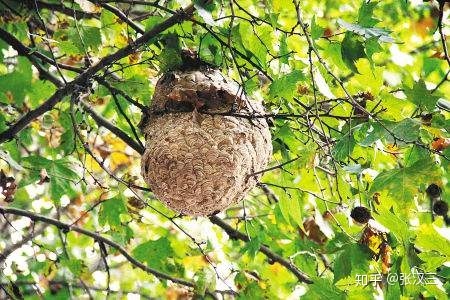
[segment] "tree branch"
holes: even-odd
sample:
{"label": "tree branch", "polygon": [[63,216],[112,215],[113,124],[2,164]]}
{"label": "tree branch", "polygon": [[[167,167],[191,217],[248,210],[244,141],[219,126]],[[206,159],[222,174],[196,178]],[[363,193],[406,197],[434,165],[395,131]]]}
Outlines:
{"label": "tree branch", "polygon": [[[261,244],[259,251],[266,255],[270,259],[275,262],[279,263],[285,267],[290,271],[297,277],[299,281],[306,283],[311,284],[313,283],[312,279],[306,274],[302,271],[297,268],[294,264],[285,259],[281,256],[273,252],[267,247]],[[244,234],[239,231],[234,229],[228,224],[216,216],[208,217],[212,223],[220,227],[228,234],[231,239],[237,240],[241,240],[245,242],[249,242],[249,238]]]}
{"label": "tree branch", "polygon": [[446,42],[446,37],[443,30],[443,19],[445,2],[447,2],[444,0],[439,0],[439,11],[438,26],[438,30],[440,35],[444,53],[445,59],[447,61],[449,68],[450,66],[450,57],[448,49]]}
{"label": "tree branch", "polygon": [[116,15],[116,16],[127,24],[137,32],[141,34],[144,34],[145,32],[139,25],[129,18],[119,9],[107,3],[103,3],[100,1],[95,0],[91,0],[91,2],[95,3],[101,6],[112,13]]}
{"label": "tree branch", "polygon": [[[70,286],[79,289],[84,289],[86,288],[93,291],[102,292],[108,292],[116,294],[120,294],[125,295],[129,293],[138,294],[144,299],[152,300],[153,298],[149,296],[144,294],[138,290],[118,290],[120,291],[112,290],[107,290],[107,289],[95,286],[84,286],[75,282],[70,282],[59,280],[50,280],[47,285],[57,288],[61,286],[67,287]],[[36,282],[22,280],[18,280],[13,283],[19,286],[31,286],[37,284]],[[5,282],[1,282],[0,280],[0,285],[8,283]],[[35,291],[31,290],[30,293]]]}
{"label": "tree branch", "polygon": [[168,280],[189,287],[194,287],[193,283],[184,279],[173,277],[169,275],[148,267],[130,255],[125,248],[115,242],[104,237],[94,232],[86,230],[77,226],[72,225],[41,215],[19,209],[0,206],[0,214],[9,214],[26,217],[36,222],[41,222],[55,226],[65,232],[77,232],[86,236],[90,237],[96,241],[96,242],[103,243],[115,249],[119,252],[132,264],[142,270],[153,275],[159,279]]}
{"label": "tree branch", "polygon": [[[79,102],[83,108],[94,120],[98,125],[106,128],[123,140],[132,148],[139,153],[142,154],[144,150],[143,146],[139,143],[135,141],[124,132],[104,118],[96,113],[94,109],[86,103],[82,101]],[[40,53],[36,52],[30,54],[26,52],[21,53],[26,56],[38,69],[41,75],[50,81],[54,84],[59,88],[64,88],[64,83],[46,70],[38,63],[33,55],[35,53]],[[106,81],[102,79],[99,83],[103,85],[116,95],[122,92],[122,91],[116,89],[109,85]],[[26,50],[23,48],[26,47],[13,37],[12,42],[20,49]],[[47,105],[42,108],[47,110]],[[53,104],[48,103],[49,106]],[[51,63],[55,63],[52,60]],[[2,30],[0,27],[0,31]]]}
{"label": "tree branch", "polygon": [[62,89],[58,89],[51,97],[38,107],[35,109],[30,111],[21,118],[14,124],[4,131],[0,133],[0,143],[10,140],[19,132],[35,119],[50,110],[68,94],[74,91],[74,83],[69,83]]}
{"label": "tree branch", "polygon": [[[99,14],[85,12],[83,11],[77,10],[64,6],[63,4],[49,3],[42,1],[36,1],[40,9],[46,9],[50,11],[56,11],[66,15],[70,17],[75,17],[76,19],[87,18],[98,18]],[[33,0],[28,0],[24,3],[31,9],[35,9],[35,5]]]}
{"label": "tree branch", "polygon": [[[45,55],[26,46],[17,39],[11,34],[4,29],[0,28],[0,38],[13,47],[18,53],[18,54],[26,57],[31,58],[35,57],[42,60],[44,62],[54,65],[55,63],[53,59]],[[83,71],[82,69],[69,65],[58,63],[58,66],[62,69],[64,69],[75,72],[80,73]]]}
{"label": "tree branch", "polygon": [[174,11],[162,5],[159,5],[158,3],[159,1],[157,0],[152,2],[148,1],[138,0],[97,0],[97,2],[102,3],[119,3],[133,5],[143,5],[153,7],[164,11],[170,13],[174,14]]}
{"label": "tree branch", "polygon": [[[98,62],[85,70],[72,81],[68,83],[62,88],[58,90],[46,101],[40,106],[24,115],[21,119],[4,131],[0,133],[0,143],[2,143],[13,138],[16,134],[26,127],[30,122],[51,109],[66,96],[74,92],[77,86],[85,86],[90,79],[99,71],[105,67],[118,60],[129,55],[135,51],[140,47],[151,40],[163,31],[180,22],[186,19],[193,13],[195,9],[193,3],[183,10],[179,10],[178,13],[172,16],[160,23],[126,46],[120,49],[114,53],[103,58]],[[4,30],[0,30],[0,36],[3,40],[4,37]]]}
{"label": "tree branch", "polygon": [[79,102],[84,110],[89,114],[98,125],[106,128],[122,140],[137,152],[141,154],[145,151],[144,147],[129,136],[124,132],[104,118],[96,113],[93,108],[83,101],[81,99]]}
{"label": "tree branch", "polygon": [[18,242],[6,247],[0,254],[0,264],[13,252],[21,247],[25,244],[30,241],[34,238],[40,235],[44,232],[47,227],[47,225],[45,224],[41,226],[38,229],[34,230],[25,236]]}

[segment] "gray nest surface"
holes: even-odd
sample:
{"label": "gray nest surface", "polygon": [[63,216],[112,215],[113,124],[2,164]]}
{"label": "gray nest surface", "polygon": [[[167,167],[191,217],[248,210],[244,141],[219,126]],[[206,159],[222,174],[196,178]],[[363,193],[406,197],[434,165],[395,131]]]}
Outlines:
{"label": "gray nest surface", "polygon": [[146,116],[141,123],[141,128],[146,138],[145,152],[142,157],[141,168],[142,176],[158,198],[175,211],[192,216],[206,216],[216,213],[241,200],[257,182],[260,176],[251,174],[266,168],[272,153],[271,135],[265,118],[254,118],[238,117],[232,115],[259,115],[265,113],[261,103],[250,101],[243,93],[238,84],[222,75],[217,69],[203,68],[198,70],[176,71],[163,75],[157,83],[152,103]]}

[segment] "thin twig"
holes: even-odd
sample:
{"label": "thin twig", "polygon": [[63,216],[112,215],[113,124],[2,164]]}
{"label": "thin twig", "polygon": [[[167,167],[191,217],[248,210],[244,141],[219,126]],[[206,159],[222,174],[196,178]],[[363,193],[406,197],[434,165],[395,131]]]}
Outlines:
{"label": "thin twig", "polygon": [[38,229],[34,230],[22,238],[22,240],[18,241],[18,242],[4,248],[0,254],[0,264],[13,252],[21,247],[36,237],[40,235],[44,232],[47,227],[47,225],[45,224],[41,226]]}
{"label": "thin twig", "polygon": [[[4,131],[0,133],[0,144],[15,137],[15,135],[27,126],[32,121],[41,115],[50,110],[66,96],[74,92],[77,86],[85,86],[86,84],[94,75],[105,67],[118,60],[131,54],[143,45],[165,30],[186,19],[193,13],[195,9],[193,4],[192,4],[155,26],[134,41],[132,41],[126,46],[118,50],[113,54],[103,57],[100,61],[88,68],[82,73],[76,77],[73,81],[69,82],[62,88],[58,90],[46,101],[41,105],[26,114],[14,124]],[[0,36],[3,40],[1,33],[5,30],[0,30]]]}
{"label": "thin twig", "polygon": [[[297,277],[299,281],[310,284],[313,283],[312,279],[306,274],[289,261],[279,255],[275,253],[267,247],[261,244],[259,251],[266,255],[270,259],[275,262],[279,263],[285,267],[290,271]],[[233,228],[228,224],[216,216],[210,216],[210,221],[220,227],[228,234],[231,239],[240,240],[246,242],[250,242],[247,236],[241,232]]]}
{"label": "thin twig", "polygon": [[131,263],[138,268],[146,272],[151,274],[160,279],[167,280],[189,287],[194,287],[193,283],[184,279],[174,277],[146,266],[130,255],[127,250],[117,243],[102,236],[94,232],[72,225],[38,214],[28,211],[10,207],[0,206],[0,214],[9,214],[26,217],[36,222],[41,222],[55,226],[66,233],[71,231],[79,233],[92,238],[99,243],[101,242],[115,249],[119,252]]}

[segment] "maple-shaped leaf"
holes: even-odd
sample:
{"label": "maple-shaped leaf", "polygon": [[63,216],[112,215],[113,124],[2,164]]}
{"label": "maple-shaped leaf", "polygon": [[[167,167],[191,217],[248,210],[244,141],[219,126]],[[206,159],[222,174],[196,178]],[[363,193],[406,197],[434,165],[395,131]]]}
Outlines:
{"label": "maple-shaped leaf", "polygon": [[370,257],[368,251],[361,246],[363,245],[351,243],[344,246],[341,252],[334,262],[334,282],[336,282],[343,278],[350,276],[352,272],[358,274],[363,274],[367,272],[369,268],[369,261]]}
{"label": "maple-shaped leaf", "polygon": [[313,40],[315,40],[321,37],[323,34],[325,30],[325,29],[321,27],[317,24],[315,16],[314,15],[311,24],[311,36]]}
{"label": "maple-shaped leaf", "polygon": [[273,97],[281,97],[286,99],[291,100],[295,93],[296,87],[298,81],[304,80],[305,77],[301,70],[295,70],[290,73],[285,75],[281,75],[279,78],[274,80],[271,84],[269,88],[269,95]]}
{"label": "maple-shaped leaf", "polygon": [[151,240],[143,243],[139,245],[133,249],[132,254],[135,258],[139,260],[147,263],[147,266],[159,269],[160,270],[166,270],[165,260],[169,257],[171,257],[175,254],[173,250],[168,239],[164,237],[155,240]]}
{"label": "maple-shaped leaf", "polygon": [[367,3],[364,1],[358,12],[358,24],[364,27],[372,27],[376,24],[380,22],[380,20],[373,18],[373,12],[378,2],[369,2]]}
{"label": "maple-shaped leaf", "polygon": [[436,230],[436,227],[430,224],[422,224],[416,232],[417,236],[414,244],[422,250],[431,251],[435,251],[450,257],[450,250],[449,243],[450,245],[450,240],[447,235],[444,235],[442,231]]}
{"label": "maple-shaped leaf", "polygon": [[374,193],[378,191],[387,190],[390,195],[399,201],[412,201],[414,196],[418,193],[420,184],[425,184],[438,181],[441,177],[440,171],[438,165],[428,159],[424,159],[416,162],[410,166],[386,171],[379,174],[375,179],[369,192]]}
{"label": "maple-shaped leaf", "polygon": [[101,209],[99,213],[99,223],[104,226],[107,222],[110,225],[111,229],[116,230],[121,224],[120,218],[120,214],[124,214],[128,212],[123,197],[118,195],[114,197],[109,199],[108,199],[101,203]]}
{"label": "maple-shaped leaf", "polygon": [[434,110],[434,109],[439,98],[436,94],[433,95],[430,90],[427,89],[424,81],[422,79],[416,82],[412,88],[404,85],[403,88],[408,100],[423,109],[430,111]]}
{"label": "maple-shaped leaf", "polygon": [[374,72],[375,64],[373,60],[373,55],[376,53],[381,52],[384,50],[383,49],[379,43],[379,41],[377,37],[373,37],[366,40],[365,43],[366,52],[368,60],[369,60],[372,71],[373,72]]}
{"label": "maple-shaped leaf", "polygon": [[400,217],[394,212],[392,208],[389,210],[385,208],[381,207],[377,207],[377,213],[375,217],[376,221],[385,227],[399,240],[403,242],[407,242],[411,236],[411,235],[408,229],[408,224]]}
{"label": "maple-shaped leaf", "polygon": [[310,285],[306,294],[302,296],[302,299],[324,299],[329,298],[338,300],[339,299],[346,299],[345,293],[332,283],[330,279],[322,278],[317,278],[314,282],[314,284]]}
{"label": "maple-shaped leaf", "polygon": [[394,43],[397,41],[389,35],[391,32],[385,29],[380,28],[376,27],[364,27],[358,24],[356,24],[348,23],[338,18],[337,22],[339,26],[347,30],[365,38],[368,39],[375,37],[377,37],[379,41],[389,43]]}
{"label": "maple-shaped leaf", "polygon": [[22,159],[22,165],[30,170],[30,176],[22,179],[21,186],[23,186],[37,182],[40,178],[40,173],[42,169],[45,169],[50,179],[50,196],[55,203],[59,203],[61,197],[65,194],[70,195],[74,194],[73,186],[79,179],[79,175],[73,170],[73,166],[69,159],[64,158],[55,160],[50,160],[44,157],[37,155],[31,155]]}
{"label": "maple-shaped leaf", "polygon": [[355,73],[359,73],[356,67],[355,63],[358,59],[363,58],[367,58],[365,51],[363,42],[359,39],[357,35],[351,32],[347,32],[342,42],[341,51],[342,58],[347,67]]}

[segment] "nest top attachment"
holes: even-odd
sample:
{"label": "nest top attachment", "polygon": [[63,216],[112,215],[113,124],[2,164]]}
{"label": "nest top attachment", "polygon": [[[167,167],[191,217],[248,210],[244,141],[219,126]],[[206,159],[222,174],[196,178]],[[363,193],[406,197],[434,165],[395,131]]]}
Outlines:
{"label": "nest top attachment", "polygon": [[225,112],[234,109],[246,107],[247,98],[238,84],[222,75],[221,72],[215,69],[206,68],[202,70],[174,71],[166,74],[158,81],[151,107],[152,112],[183,112],[195,110],[209,112]]}

